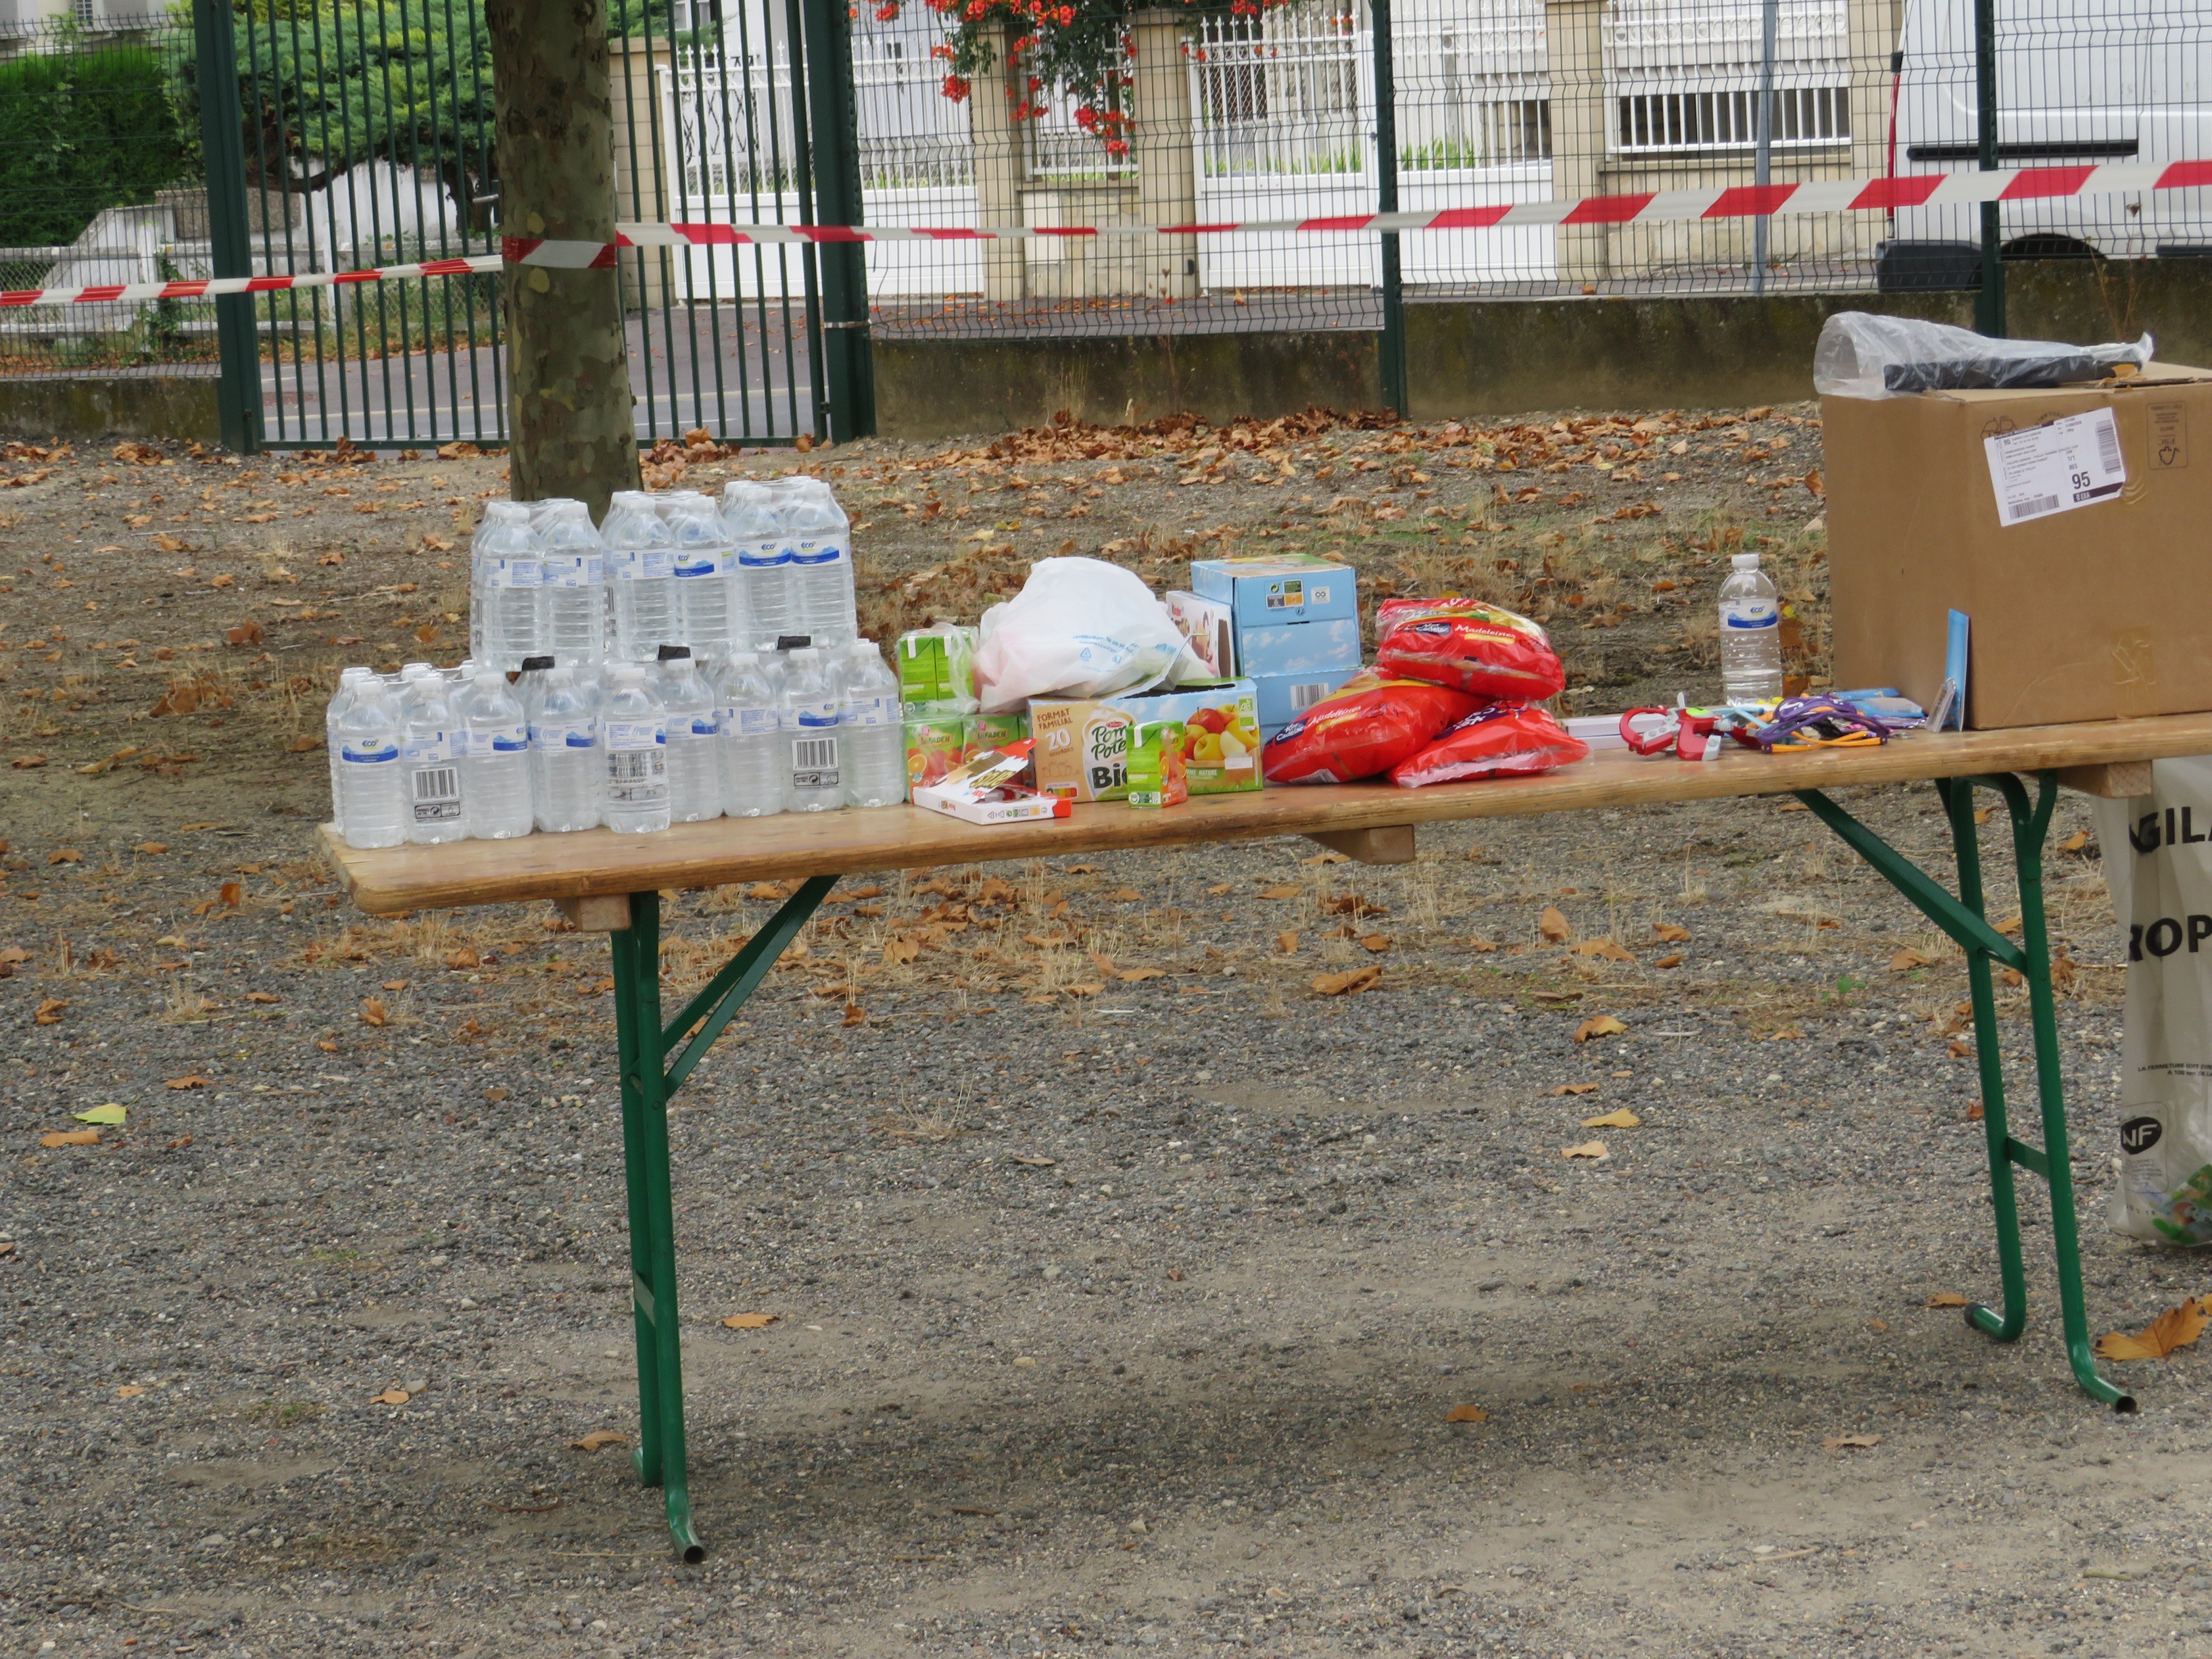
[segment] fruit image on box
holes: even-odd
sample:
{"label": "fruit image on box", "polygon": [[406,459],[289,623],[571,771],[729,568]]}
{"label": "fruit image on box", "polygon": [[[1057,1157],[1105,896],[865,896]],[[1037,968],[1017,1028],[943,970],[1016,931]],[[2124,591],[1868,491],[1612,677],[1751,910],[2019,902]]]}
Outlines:
{"label": "fruit image on box", "polygon": [[1030,717],[1025,710],[1000,714],[975,714],[966,719],[967,732],[963,749],[963,759],[968,759],[988,750],[1002,750],[1031,737]]}
{"label": "fruit image on box", "polygon": [[908,717],[903,724],[909,798],[915,788],[939,784],[968,757],[967,743],[971,716],[955,714]]}
{"label": "fruit image on box", "polygon": [[1328,696],[1363,666],[1355,573],[1348,566],[1310,555],[1297,554],[1194,562],[1191,585],[1198,596],[1225,606],[1234,618],[1237,672],[1253,680],[1261,732],[1267,738]]}
{"label": "fruit image on box", "polygon": [[1134,729],[1139,721],[1179,720],[1184,728],[1182,738],[1187,787],[1191,795],[1241,792],[1261,787],[1258,755],[1262,741],[1253,682],[1241,678],[1101,699],[1032,699],[1030,707],[1039,788],[1065,799],[1083,802],[1126,799],[1129,789],[1128,764]]}

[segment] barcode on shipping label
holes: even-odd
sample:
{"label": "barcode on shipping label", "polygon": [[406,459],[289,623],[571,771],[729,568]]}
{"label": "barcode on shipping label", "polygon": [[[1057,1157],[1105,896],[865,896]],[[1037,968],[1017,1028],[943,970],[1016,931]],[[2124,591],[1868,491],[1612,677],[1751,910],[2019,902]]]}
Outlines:
{"label": "barcode on shipping label", "polygon": [[2118,497],[2127,478],[2113,410],[2101,409],[2032,428],[1986,437],[1984,447],[2001,522],[2008,526]]}

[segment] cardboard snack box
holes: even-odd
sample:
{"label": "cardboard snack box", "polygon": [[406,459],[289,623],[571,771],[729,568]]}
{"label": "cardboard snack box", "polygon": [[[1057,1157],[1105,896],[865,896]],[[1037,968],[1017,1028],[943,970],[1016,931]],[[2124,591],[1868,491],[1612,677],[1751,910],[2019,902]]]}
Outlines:
{"label": "cardboard snack box", "polygon": [[1949,611],[1970,617],[1966,725],[1984,729],[2212,710],[2212,591],[2196,578],[2203,539],[2212,522],[2212,372],[2153,362],[2130,379],[2050,390],[1956,390],[1876,399],[1822,399],[1835,678],[1839,685],[1893,685],[1932,707],[1944,676]]}
{"label": "cardboard snack box", "polygon": [[1128,794],[1127,762],[1132,734],[1139,720],[1180,720],[1184,726],[1184,770],[1188,793],[1196,795],[1255,790],[1262,787],[1258,761],[1261,744],[1253,682],[1241,678],[1100,699],[1032,699],[1030,704],[1038,785],[1045,792],[1074,801],[1121,800]]}

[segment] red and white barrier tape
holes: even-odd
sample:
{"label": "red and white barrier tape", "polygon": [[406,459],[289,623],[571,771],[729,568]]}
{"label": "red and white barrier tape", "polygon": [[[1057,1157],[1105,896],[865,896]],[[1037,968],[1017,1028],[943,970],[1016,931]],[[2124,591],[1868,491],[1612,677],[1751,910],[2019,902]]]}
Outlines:
{"label": "red and white barrier tape", "polygon": [[510,264],[567,269],[610,268],[624,249],[912,241],[997,240],[1072,237],[1452,231],[1513,226],[1602,226],[2046,200],[2212,186],[2212,160],[2063,167],[1692,189],[1388,214],[1161,225],[930,227],[628,222],[618,224],[616,243],[506,237],[501,252],[343,272],[0,291],[0,308],[43,304],[132,302],[272,292],[386,280],[495,272]]}

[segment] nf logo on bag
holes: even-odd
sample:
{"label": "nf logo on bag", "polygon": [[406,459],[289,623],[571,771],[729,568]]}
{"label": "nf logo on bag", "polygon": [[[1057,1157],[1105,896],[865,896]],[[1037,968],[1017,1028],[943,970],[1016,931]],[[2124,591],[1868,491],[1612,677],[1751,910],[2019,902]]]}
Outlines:
{"label": "nf logo on bag", "polygon": [[2163,1124],[2155,1117],[2138,1116],[2123,1122],[2120,1128],[2120,1139],[2124,1152],[2130,1155],[2141,1154],[2157,1144],[2163,1133]]}

